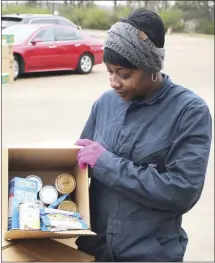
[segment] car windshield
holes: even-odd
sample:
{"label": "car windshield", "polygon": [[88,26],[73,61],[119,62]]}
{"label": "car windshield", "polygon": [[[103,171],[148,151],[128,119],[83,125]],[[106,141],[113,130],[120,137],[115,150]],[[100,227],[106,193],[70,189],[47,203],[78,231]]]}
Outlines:
{"label": "car windshield", "polygon": [[32,35],[38,27],[28,27],[12,26],[7,28],[2,31],[3,34],[13,34],[14,36],[14,40],[15,44],[20,44],[22,43]]}
{"label": "car windshield", "polygon": [[1,17],[2,21],[2,25],[1,26],[2,28],[6,28],[10,26],[12,26],[22,21],[22,18],[18,18],[6,17]]}

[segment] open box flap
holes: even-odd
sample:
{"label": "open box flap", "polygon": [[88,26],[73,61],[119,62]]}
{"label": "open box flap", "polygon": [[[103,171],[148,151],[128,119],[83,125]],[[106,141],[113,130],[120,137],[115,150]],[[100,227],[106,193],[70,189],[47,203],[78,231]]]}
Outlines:
{"label": "open box flap", "polygon": [[43,239],[41,240],[37,239],[25,240],[27,239],[20,240],[16,240],[9,242],[5,241],[4,238],[5,231],[2,227],[2,253],[1,251],[2,257],[2,262],[92,262],[95,260],[93,256],[89,255],[78,250],[73,247],[61,243],[57,240],[47,239]]}
{"label": "open box flap", "polygon": [[14,244],[13,246],[8,247],[4,249],[3,248],[2,255],[2,262],[39,262],[42,261],[38,258],[32,255],[30,251],[24,251],[18,247]]}
{"label": "open box flap", "polygon": [[48,141],[36,142],[18,145],[19,144],[13,145],[9,145],[8,148],[62,148],[75,149],[73,148],[79,149],[84,148],[81,146],[75,145],[75,140],[71,141],[72,140],[51,140],[53,141]]}
{"label": "open box flap", "polygon": [[[22,169],[28,170],[32,169],[39,170],[37,169],[44,170],[71,170],[77,161],[77,154],[80,149],[75,147],[73,148],[8,148],[10,170],[17,170]],[[26,165],[23,167],[23,163]]]}
{"label": "open box flap", "polygon": [[41,238],[39,239],[46,238],[53,238],[57,239],[66,238],[73,238],[82,235],[95,235],[97,234],[89,230],[76,230],[70,231],[52,232],[44,232],[39,230],[37,231],[33,231],[29,230],[25,231],[17,229],[18,230],[10,230],[5,233],[5,239],[7,240],[26,239],[34,239]]}
{"label": "open box flap", "polygon": [[17,247],[23,251],[30,252],[34,257],[39,258],[41,262],[91,262],[96,261],[94,257],[78,250],[50,239],[42,240],[37,240],[21,240],[17,242]]}
{"label": "open box flap", "polygon": [[3,228],[2,227],[2,231],[1,236],[2,234],[1,239],[1,243],[2,249],[4,249],[12,245],[13,244],[5,239],[5,235],[7,231]]}

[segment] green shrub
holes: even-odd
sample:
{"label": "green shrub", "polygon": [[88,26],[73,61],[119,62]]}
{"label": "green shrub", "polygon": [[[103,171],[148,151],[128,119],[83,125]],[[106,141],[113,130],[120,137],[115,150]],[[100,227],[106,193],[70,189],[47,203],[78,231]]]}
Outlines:
{"label": "green shrub", "polygon": [[28,5],[17,5],[11,4],[7,6],[2,8],[2,15],[7,14],[17,13],[24,14],[52,14],[52,10],[51,10],[47,8],[43,8],[35,7]]}
{"label": "green shrub", "polygon": [[86,10],[85,15],[83,21],[83,27],[87,28],[96,29],[102,29],[104,30],[109,29],[112,23],[110,14],[105,10],[97,8],[91,8]]}
{"label": "green shrub", "polygon": [[159,15],[160,15],[162,19],[166,30],[168,29],[166,28],[172,27],[173,31],[178,32],[180,32],[184,30],[183,15],[181,11],[179,10],[172,9],[170,10],[164,10],[160,11]]}
{"label": "green shrub", "polygon": [[200,20],[196,28],[196,32],[198,33],[207,34],[214,35],[214,22],[205,20],[201,20],[201,22]]}

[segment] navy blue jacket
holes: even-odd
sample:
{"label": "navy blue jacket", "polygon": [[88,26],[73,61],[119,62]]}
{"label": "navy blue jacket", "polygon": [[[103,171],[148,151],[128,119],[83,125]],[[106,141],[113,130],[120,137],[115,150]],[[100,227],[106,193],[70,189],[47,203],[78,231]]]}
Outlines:
{"label": "navy blue jacket", "polygon": [[96,166],[92,169],[90,191],[91,219],[92,230],[99,234],[95,237],[81,237],[76,241],[79,249],[96,256],[96,261],[128,261],[132,262],[157,261],[182,261],[188,240],[186,233],[181,227],[182,215],[192,208],[200,197],[203,188],[211,143],[211,118],[208,107],[202,99],[189,90],[177,85],[173,84],[168,76],[164,75],[163,85],[155,95],[148,100],[137,102],[125,102],[112,90],[105,93],[94,104],[89,118],[82,133],[81,138],[87,138],[99,142],[107,149],[97,161]]}

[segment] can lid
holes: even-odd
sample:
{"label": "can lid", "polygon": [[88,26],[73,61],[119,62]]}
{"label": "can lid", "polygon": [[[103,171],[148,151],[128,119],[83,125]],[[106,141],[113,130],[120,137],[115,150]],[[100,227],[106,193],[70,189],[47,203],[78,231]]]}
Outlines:
{"label": "can lid", "polygon": [[69,200],[65,200],[67,201],[63,201],[58,207],[59,210],[61,210],[73,212],[78,212],[78,208],[76,204],[73,202]]}
{"label": "can lid", "polygon": [[35,175],[30,175],[25,178],[28,179],[33,180],[38,182],[38,191],[37,191],[38,193],[41,189],[43,185],[41,178]]}
{"label": "can lid", "polygon": [[46,204],[50,204],[56,201],[58,197],[58,193],[56,189],[52,186],[51,185],[47,185],[45,186],[41,189],[39,193],[39,197],[42,202]]}
{"label": "can lid", "polygon": [[61,174],[56,178],[55,182],[55,186],[58,191],[59,192],[63,194],[68,194],[74,191],[74,190],[76,186],[76,182],[73,176],[69,174]]}

